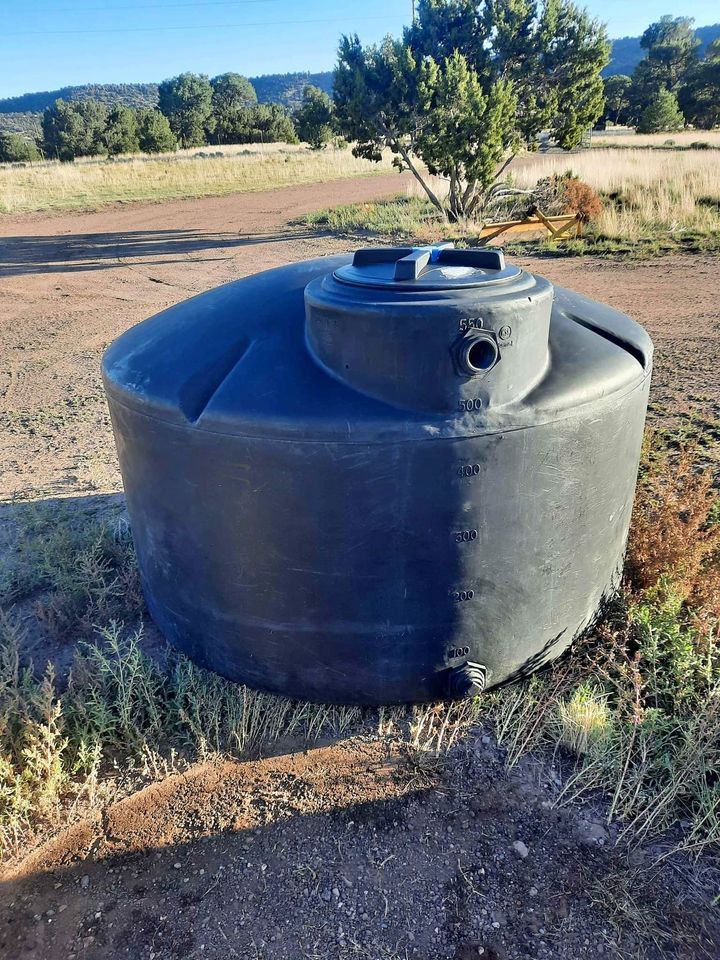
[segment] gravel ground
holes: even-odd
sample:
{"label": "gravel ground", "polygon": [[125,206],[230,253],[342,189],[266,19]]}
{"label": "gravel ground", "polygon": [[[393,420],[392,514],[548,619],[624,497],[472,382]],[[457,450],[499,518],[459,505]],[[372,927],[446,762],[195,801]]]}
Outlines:
{"label": "gravel ground", "polygon": [[717,921],[685,879],[679,882],[670,859],[659,872],[645,866],[657,851],[618,847],[600,808],[556,808],[555,803],[563,776],[561,768],[529,759],[507,774],[502,750],[479,728],[442,758],[410,750],[396,742],[363,736],[308,751],[253,762],[200,765],[122,800],[45,844],[5,879],[0,914],[0,956],[25,960],[119,960],[127,957],[163,960],[248,958],[334,960],[361,958],[579,960],[614,957],[717,957],[720,941]]}

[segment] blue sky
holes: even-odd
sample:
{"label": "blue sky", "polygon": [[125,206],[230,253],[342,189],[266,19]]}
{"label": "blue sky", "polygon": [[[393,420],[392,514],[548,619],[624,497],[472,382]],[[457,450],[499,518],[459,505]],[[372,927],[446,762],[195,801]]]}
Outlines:
{"label": "blue sky", "polygon": [[[248,74],[331,69],[340,32],[357,32],[365,43],[377,40],[388,32],[397,35],[410,18],[411,0],[273,0],[48,0],[0,0],[0,97],[82,83],[157,81],[187,69],[213,75],[229,70]],[[698,26],[720,20],[719,0],[689,0],[677,9],[660,0],[585,0],[591,12],[607,23],[611,37],[637,34],[663,13],[694,16]]]}

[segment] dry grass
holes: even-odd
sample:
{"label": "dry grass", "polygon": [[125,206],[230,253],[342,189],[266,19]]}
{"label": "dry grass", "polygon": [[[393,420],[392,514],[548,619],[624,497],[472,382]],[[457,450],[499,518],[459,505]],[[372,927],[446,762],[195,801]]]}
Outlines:
{"label": "dry grass", "polygon": [[[594,211],[588,235],[599,251],[597,241],[605,241],[611,250],[617,242],[638,244],[638,251],[646,241],[675,242],[698,237],[714,244],[720,235],[720,153],[716,150],[665,149],[661,150],[609,148],[569,154],[520,154],[509,169],[511,184],[526,192],[518,196],[512,207],[500,210],[488,208],[486,220],[504,220],[523,215],[532,200],[531,194],[538,181],[570,171],[600,195],[603,205],[599,213]],[[421,186],[414,180],[406,184],[404,198],[370,204],[356,204],[322,211],[314,217],[317,221],[344,232],[367,232],[409,237],[422,242],[430,242],[441,238],[473,241],[479,224],[446,225],[442,222],[427,201]],[[438,177],[429,177],[432,188],[441,198],[447,194],[447,183]]]}
{"label": "dry grass", "polygon": [[624,130],[618,133],[606,132],[593,134],[592,141],[592,146],[597,147],[670,148],[676,147],[690,149],[695,149],[697,144],[706,144],[710,147],[720,148],[720,131],[688,130],[672,133],[640,134]]}
{"label": "dry grass", "polygon": [[519,187],[530,189],[540,178],[562,173],[570,169],[604,197],[603,209],[594,222],[595,233],[609,238],[635,241],[652,234],[671,236],[686,231],[709,233],[720,230],[720,155],[714,151],[653,151],[608,149],[581,153],[570,156],[552,154],[536,157],[534,162],[519,166],[512,179]]}
{"label": "dry grass", "polygon": [[65,164],[50,162],[0,167],[0,213],[14,214],[45,210],[96,209],[107,203],[209,196],[271,189],[285,186],[386,173],[391,169],[389,163],[377,164],[355,158],[349,149],[328,149],[315,152],[304,146],[274,144],[224,148],[211,147],[155,157],[141,155],[111,160],[88,160]]}

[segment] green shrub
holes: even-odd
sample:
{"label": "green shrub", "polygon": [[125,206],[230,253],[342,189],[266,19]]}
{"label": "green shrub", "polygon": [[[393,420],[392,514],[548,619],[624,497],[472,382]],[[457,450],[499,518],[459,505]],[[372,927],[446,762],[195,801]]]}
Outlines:
{"label": "green shrub", "polygon": [[41,159],[41,154],[35,142],[17,133],[4,132],[0,132],[0,162],[32,162]]}

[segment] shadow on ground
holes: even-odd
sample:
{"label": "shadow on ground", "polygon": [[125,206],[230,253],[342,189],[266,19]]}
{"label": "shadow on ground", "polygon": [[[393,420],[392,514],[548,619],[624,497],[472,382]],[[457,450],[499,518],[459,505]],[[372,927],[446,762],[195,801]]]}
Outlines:
{"label": "shadow on ground", "polygon": [[[0,955],[21,960],[78,957],[107,960],[130,957],[274,960],[340,960],[508,958],[606,958],[615,954],[617,935],[633,957],[642,940],[628,928],[614,932],[594,886],[608,878],[608,905],[613,904],[611,878],[624,867],[618,851],[578,839],[576,814],[542,807],[543,788],[526,775],[505,775],[495,747],[465,746],[457,757],[421,771],[408,756],[382,741],[358,738],[309,751],[248,763],[229,761],[199,765],[109,806],[57,838],[26,862],[23,874],[0,885]],[[692,906],[684,905],[681,919],[690,936],[699,928]],[[523,857],[512,846],[520,838],[529,852]],[[688,956],[713,956],[701,946]]]}
{"label": "shadow on ground", "polygon": [[[208,233],[189,230],[151,230],[117,233],[72,234],[60,236],[28,236],[0,237],[0,277],[41,273],[90,271],[115,266],[125,260],[139,260],[148,265],[159,265],[205,251],[230,251],[241,247],[315,237],[316,233],[287,231],[267,234]],[[192,259],[218,259],[214,257]]]}

